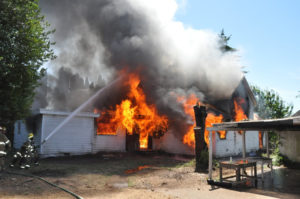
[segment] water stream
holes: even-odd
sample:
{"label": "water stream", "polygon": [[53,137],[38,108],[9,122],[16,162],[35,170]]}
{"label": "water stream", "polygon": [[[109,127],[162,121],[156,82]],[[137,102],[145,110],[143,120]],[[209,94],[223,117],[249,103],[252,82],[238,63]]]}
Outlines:
{"label": "water stream", "polygon": [[43,144],[50,138],[67,123],[75,116],[84,108],[91,103],[104,91],[109,88],[113,85],[120,81],[123,78],[121,77],[118,78],[111,82],[109,84],[102,88],[98,91],[86,101],[82,104],[76,109],[57,126],[42,142],[41,145]]}

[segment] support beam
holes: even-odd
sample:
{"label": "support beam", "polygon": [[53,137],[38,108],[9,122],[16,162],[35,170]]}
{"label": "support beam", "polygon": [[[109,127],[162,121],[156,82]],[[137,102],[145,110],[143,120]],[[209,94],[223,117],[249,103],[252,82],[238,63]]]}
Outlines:
{"label": "support beam", "polygon": [[267,157],[270,158],[269,149],[269,132],[267,131],[266,130],[265,135],[266,149],[267,153]]}
{"label": "support beam", "polygon": [[242,132],[242,137],[243,151],[243,158],[245,161],[246,157],[246,144],[245,133],[247,132],[243,131]]}
{"label": "support beam", "polygon": [[196,163],[195,168],[195,172],[199,172],[200,174],[201,170],[201,152],[202,148],[201,147],[201,134],[204,140],[204,131],[202,134],[201,127],[196,126],[198,127],[194,127],[195,144],[195,159]]}
{"label": "support beam", "polygon": [[212,180],[212,159],[213,161],[212,156],[212,151],[213,147],[212,144],[213,146],[212,137],[212,131],[209,131],[209,179]]}

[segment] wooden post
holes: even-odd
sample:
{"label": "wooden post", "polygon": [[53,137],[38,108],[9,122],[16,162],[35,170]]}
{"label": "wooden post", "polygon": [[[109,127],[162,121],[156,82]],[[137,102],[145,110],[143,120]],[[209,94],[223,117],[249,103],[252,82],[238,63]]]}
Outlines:
{"label": "wooden post", "polygon": [[240,168],[239,166],[237,169],[236,167],[236,180],[237,182],[241,181],[241,177]]}
{"label": "wooden post", "polygon": [[268,130],[265,134],[266,150],[267,152],[267,157],[270,158],[269,149],[269,135]]}
{"label": "wooden post", "polygon": [[220,166],[219,169],[219,181],[222,182],[223,182],[222,170],[222,166]]}
{"label": "wooden post", "polygon": [[206,107],[204,106],[200,106],[196,105],[195,107],[194,105],[194,110],[196,123],[196,127],[194,128],[195,144],[195,155],[196,163],[195,172],[201,172],[201,168],[202,169],[206,168],[206,164],[205,166],[203,166],[203,162],[201,162],[201,151],[204,150],[205,146],[204,133],[205,135],[205,122],[207,114],[206,111]]}
{"label": "wooden post", "polygon": [[264,183],[264,169],[263,171],[264,164],[264,160],[262,160],[261,163],[261,175],[262,183]]}
{"label": "wooden post", "polygon": [[205,127],[205,123],[207,115],[206,111],[206,107],[204,106],[200,106],[196,105],[192,108],[194,108],[195,119],[196,123],[196,127],[200,127],[199,130],[200,131],[195,132],[194,130],[194,133],[198,133],[199,133],[199,136],[197,138],[195,134],[195,143],[196,147],[198,146],[199,151],[203,150],[205,147],[205,141],[204,137]]}
{"label": "wooden post", "polygon": [[255,183],[255,187],[257,187],[257,166],[255,162],[254,169],[254,175]]}
{"label": "wooden post", "polygon": [[195,143],[195,159],[196,163],[195,168],[195,172],[201,172],[201,161],[200,163],[201,155],[201,146],[200,142],[201,136],[201,127],[196,126],[194,129]]}
{"label": "wooden post", "polygon": [[209,131],[209,179],[212,180],[212,151],[213,147],[212,144],[213,146],[212,137],[212,131]]}
{"label": "wooden post", "polygon": [[243,151],[243,158],[245,161],[246,157],[246,146],[245,133],[247,132],[243,131],[242,132],[242,137]]}

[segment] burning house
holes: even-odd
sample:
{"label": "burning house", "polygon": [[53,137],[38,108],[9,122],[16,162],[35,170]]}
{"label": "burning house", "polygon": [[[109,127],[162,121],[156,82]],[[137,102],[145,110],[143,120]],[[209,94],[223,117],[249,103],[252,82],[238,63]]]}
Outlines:
{"label": "burning house", "polygon": [[[58,124],[58,120],[46,132],[43,126],[50,122],[47,118],[61,112],[60,120],[67,116],[65,111],[71,111],[87,100],[94,93],[116,79],[121,79],[95,99],[84,110],[90,112],[86,117],[95,122],[82,122],[83,126],[89,124],[88,130],[79,130],[78,123],[85,117],[76,116],[76,129],[82,133],[74,135],[68,134],[64,142],[67,146],[68,136],[72,136],[71,144],[86,134],[90,152],[109,151],[163,150],[171,153],[188,154],[194,154],[194,128],[193,106],[198,103],[206,106],[208,112],[206,126],[224,121],[237,121],[253,118],[253,108],[255,101],[247,82],[243,75],[241,64],[235,52],[223,52],[223,46],[227,43],[220,36],[209,31],[186,28],[180,22],[173,20],[178,4],[173,0],[164,1],[112,0],[90,1],[86,2],[78,0],[54,0],[50,1],[41,1],[42,12],[56,30],[53,39],[56,43],[57,59],[48,64],[52,72],[48,77],[46,85],[47,94],[39,95],[40,100],[48,103],[35,108],[44,108],[57,111],[40,111],[38,115],[43,118],[38,126],[42,127],[35,133],[46,135]],[[237,140],[242,138],[238,132],[216,132],[214,137],[216,156],[225,156],[240,154]],[[258,132],[247,139],[248,152],[259,149]],[[48,142],[55,142],[55,137],[66,132],[72,132],[72,125],[65,125]],[[60,150],[52,154],[62,154],[71,152]],[[203,137],[208,145],[207,131]],[[62,68],[67,69],[64,73]]]}
{"label": "burning house", "polygon": [[[187,154],[194,154],[195,141],[193,128],[195,124],[193,108],[197,103],[201,103],[197,97],[191,94],[189,98],[185,99],[181,96],[177,96],[177,100],[183,104],[185,112],[190,117],[191,121],[188,125],[181,123],[182,126],[186,126],[183,136],[178,138],[171,127],[172,123],[168,117],[163,115],[157,115],[157,110],[152,106],[148,106],[145,102],[145,98],[142,91],[138,89],[136,84],[131,84],[131,88],[129,98],[124,100],[112,110],[102,111],[95,110],[101,114],[97,121],[97,135],[116,135],[116,129],[123,129],[123,134],[126,134],[126,151],[149,150],[162,150],[170,153]],[[224,121],[237,121],[253,119],[253,110],[256,102],[254,97],[245,78],[244,77],[230,99],[224,100],[213,105],[207,105],[208,112],[208,116],[206,120],[206,126],[209,127],[214,123],[218,123]],[[216,132],[213,139],[215,148],[214,150],[215,156],[220,157],[236,155],[241,154],[240,140],[242,139],[241,133],[231,131],[227,132]],[[259,150],[259,133],[252,133],[247,135],[247,152]],[[206,130],[204,137],[208,145],[208,133]],[[130,101],[130,96],[134,97]],[[243,106],[247,110],[245,112]],[[135,102],[135,105],[130,105]]]}
{"label": "burning house", "polygon": [[[155,106],[146,104],[146,97],[142,90],[138,89],[138,79],[134,76],[129,78],[130,87],[128,97],[111,109],[105,110],[94,109],[94,113],[79,113],[56,133],[49,141],[41,145],[42,141],[71,113],[63,111],[54,111],[43,109],[39,109],[34,115],[32,129],[35,134],[35,140],[36,144],[41,146],[39,150],[40,155],[44,157],[52,156],[71,155],[75,155],[100,152],[102,151],[111,152],[115,151],[122,152],[129,151],[161,150],[169,153],[182,154],[194,154],[195,142],[193,128],[195,124],[193,113],[193,107],[196,103],[200,103],[198,99],[194,96],[184,101],[184,107],[191,120],[184,132],[182,137],[176,137],[171,127],[172,122],[166,115],[159,115]],[[210,127],[213,123],[218,123],[224,121],[239,121],[253,117],[253,108],[255,104],[255,99],[244,77],[230,99],[221,101],[218,109],[216,105],[207,105],[208,114],[206,122],[206,127]],[[213,151],[216,157],[232,156],[241,154],[241,141],[242,137],[239,132],[229,131],[227,132],[216,132],[213,137],[214,147]],[[15,126],[15,147],[18,149],[25,140],[29,130],[25,129],[26,124],[18,121]],[[259,132],[247,134],[247,152],[259,150]],[[207,137],[209,132],[205,131],[204,137],[207,144],[209,144]],[[246,114],[243,107],[247,107],[247,116]],[[226,109],[232,110],[227,114]],[[177,97],[179,101],[184,99]],[[184,126],[187,124],[183,123],[180,125]]]}

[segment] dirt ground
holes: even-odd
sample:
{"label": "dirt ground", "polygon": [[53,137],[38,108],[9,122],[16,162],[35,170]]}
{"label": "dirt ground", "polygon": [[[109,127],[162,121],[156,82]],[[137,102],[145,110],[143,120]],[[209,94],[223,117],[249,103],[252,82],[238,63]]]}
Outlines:
{"label": "dirt ground", "polygon": [[[259,199],[272,198],[300,198],[300,171],[296,170],[292,171],[281,168],[276,169],[277,175],[272,183],[259,184],[258,189],[243,186],[232,189],[214,188],[207,184],[207,173],[195,173],[192,159],[187,157],[175,156],[164,154],[131,154],[125,153],[105,154],[107,153],[90,156],[82,156],[44,159],[40,161],[40,166],[26,170],[14,169],[7,169],[8,172],[13,172],[33,175],[41,177],[50,182],[67,189],[86,199],[106,199],[110,198],[131,199],[150,199],[207,198],[236,198],[251,199],[255,198]],[[0,174],[0,198],[11,199],[59,198],[66,199],[75,197],[38,179],[32,177],[22,176],[4,172]],[[214,173],[214,178],[217,178],[218,172],[217,169]],[[282,180],[287,177],[293,178],[289,180]],[[287,189],[285,185],[289,185]]]}

